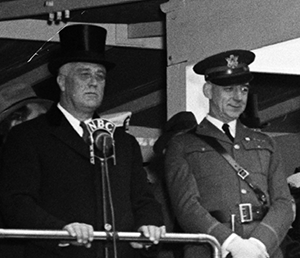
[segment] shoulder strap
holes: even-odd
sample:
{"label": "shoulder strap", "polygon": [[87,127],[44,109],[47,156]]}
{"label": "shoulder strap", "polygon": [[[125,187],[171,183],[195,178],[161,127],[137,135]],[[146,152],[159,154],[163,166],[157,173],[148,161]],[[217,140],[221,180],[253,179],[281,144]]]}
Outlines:
{"label": "shoulder strap", "polygon": [[263,205],[267,205],[267,200],[266,196],[262,190],[252,182],[249,172],[238,164],[230,155],[225,149],[215,138],[207,136],[201,135],[196,135],[199,137],[216,150],[219,154],[223,156],[223,157],[234,169],[239,177],[246,182],[256,195],[258,199]]}

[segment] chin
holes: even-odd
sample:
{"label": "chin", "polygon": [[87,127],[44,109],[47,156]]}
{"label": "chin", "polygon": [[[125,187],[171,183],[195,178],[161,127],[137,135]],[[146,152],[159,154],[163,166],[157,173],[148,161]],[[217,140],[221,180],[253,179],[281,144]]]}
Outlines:
{"label": "chin", "polygon": [[234,115],[236,114],[230,116],[231,120],[232,121],[238,119],[240,115]]}
{"label": "chin", "polygon": [[97,107],[101,105],[102,101],[98,99],[87,99],[89,100],[85,100],[85,105],[91,107]]}

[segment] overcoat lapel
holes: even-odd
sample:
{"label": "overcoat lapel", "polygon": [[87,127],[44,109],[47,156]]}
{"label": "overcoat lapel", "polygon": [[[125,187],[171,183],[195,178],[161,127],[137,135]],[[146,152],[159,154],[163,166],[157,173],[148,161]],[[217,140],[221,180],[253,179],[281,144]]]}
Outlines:
{"label": "overcoat lapel", "polygon": [[52,106],[52,107],[47,114],[47,118],[50,126],[50,133],[51,133],[57,138],[67,145],[75,151],[84,156],[88,158],[90,157],[89,151],[89,147],[77,133],[70,124],[62,113],[57,107],[56,105]]}

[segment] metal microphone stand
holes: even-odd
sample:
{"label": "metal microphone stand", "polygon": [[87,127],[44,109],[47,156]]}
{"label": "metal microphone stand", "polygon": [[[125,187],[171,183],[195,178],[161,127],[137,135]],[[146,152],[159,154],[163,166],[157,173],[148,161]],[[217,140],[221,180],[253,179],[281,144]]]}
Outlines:
{"label": "metal microphone stand", "polygon": [[[115,232],[115,221],[114,210],[111,191],[109,175],[108,170],[108,160],[113,158],[114,165],[116,164],[115,155],[114,143],[113,139],[109,136],[105,135],[99,137],[103,137],[103,141],[100,140],[101,146],[96,142],[96,146],[99,152],[99,156],[96,155],[94,156],[100,160],[101,168],[102,189],[103,211],[103,219],[105,232],[109,235],[111,235],[110,232]],[[108,224],[107,204],[107,200],[110,207],[112,221],[112,225]],[[117,258],[116,239],[116,234],[113,234],[113,239],[114,257]],[[108,247],[105,244],[105,258],[109,257]],[[107,144],[107,140],[111,140],[111,144]]]}

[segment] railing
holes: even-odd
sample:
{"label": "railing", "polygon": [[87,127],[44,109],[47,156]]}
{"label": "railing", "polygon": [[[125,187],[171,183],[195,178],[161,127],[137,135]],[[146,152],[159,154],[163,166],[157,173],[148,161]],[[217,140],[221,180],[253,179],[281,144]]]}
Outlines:
{"label": "railing", "polygon": [[[70,236],[67,231],[59,230],[34,230],[4,229],[0,229],[0,238],[16,238],[45,239],[68,240],[72,240],[76,238],[71,236]],[[207,243],[211,245],[213,249],[213,258],[222,258],[220,245],[218,242],[213,236],[205,234],[174,233],[166,233],[166,235],[160,239],[160,242],[171,243],[193,243],[197,244],[202,243]],[[94,231],[94,240],[109,240],[115,238],[119,241],[138,242],[148,242],[149,244],[149,239],[145,237],[139,232],[114,232],[109,233],[102,231]]]}

